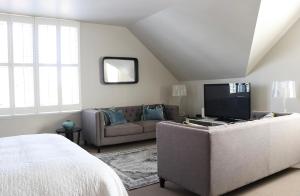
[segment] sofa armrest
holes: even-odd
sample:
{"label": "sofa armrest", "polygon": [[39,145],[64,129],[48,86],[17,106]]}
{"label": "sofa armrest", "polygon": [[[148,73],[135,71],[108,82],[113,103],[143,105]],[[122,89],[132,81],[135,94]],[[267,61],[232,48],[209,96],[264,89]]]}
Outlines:
{"label": "sofa armrest", "polygon": [[187,126],[179,123],[165,121],[157,124],[157,132],[158,164],[158,176],[166,180],[169,180],[182,186],[192,191],[201,195],[208,195],[210,188],[210,137],[208,130],[204,130]]}
{"label": "sofa armrest", "polygon": [[101,144],[101,134],[104,130],[104,118],[102,112],[96,109],[87,109],[82,111],[82,116],[81,114],[82,122],[82,133],[84,140],[88,141],[87,142],[92,144],[96,146],[100,146]]}
{"label": "sofa armrest", "polygon": [[179,114],[179,107],[176,105],[164,105],[164,110],[166,111],[164,111],[166,116],[166,120],[170,120],[175,121],[177,117]]}

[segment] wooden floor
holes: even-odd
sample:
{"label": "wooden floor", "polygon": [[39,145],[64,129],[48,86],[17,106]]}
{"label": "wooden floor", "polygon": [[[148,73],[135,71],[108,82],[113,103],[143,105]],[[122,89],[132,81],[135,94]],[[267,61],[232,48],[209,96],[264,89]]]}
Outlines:
{"label": "wooden floor", "polygon": [[[223,196],[300,196],[300,169],[290,168],[279,173],[271,176],[264,179],[251,184],[226,194]],[[166,187],[163,189],[159,187],[159,184],[152,185],[131,191],[129,191],[129,196],[196,196],[196,195],[170,182],[166,182]]]}
{"label": "wooden floor", "polygon": [[[237,195],[246,196],[300,196],[300,169],[297,167],[291,168],[278,173],[236,190],[226,194],[223,196],[233,196]],[[190,192],[170,182],[166,182],[166,188],[160,188],[158,183],[156,184],[138,189],[134,190],[128,192],[130,196],[196,196],[196,194]],[[125,150],[154,144],[155,143],[154,139],[149,141],[140,142],[111,146],[102,148],[101,151],[102,153],[113,152],[121,150]],[[91,153],[96,153],[97,149],[90,146],[86,147],[86,145],[84,148]]]}

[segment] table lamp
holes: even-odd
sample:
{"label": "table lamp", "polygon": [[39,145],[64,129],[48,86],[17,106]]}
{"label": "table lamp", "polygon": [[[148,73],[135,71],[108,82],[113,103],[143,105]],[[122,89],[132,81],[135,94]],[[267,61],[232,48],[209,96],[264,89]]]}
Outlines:
{"label": "table lamp", "polygon": [[172,96],[177,97],[179,97],[180,101],[179,102],[179,114],[181,115],[185,115],[185,114],[182,107],[182,98],[185,96],[187,96],[187,90],[185,85],[173,85],[172,88]]}
{"label": "table lamp", "polygon": [[287,112],[286,105],[286,103],[287,99],[294,98],[296,98],[296,86],[295,81],[274,81],[272,87],[272,97],[275,98],[281,98],[283,102],[284,113],[285,112]]}

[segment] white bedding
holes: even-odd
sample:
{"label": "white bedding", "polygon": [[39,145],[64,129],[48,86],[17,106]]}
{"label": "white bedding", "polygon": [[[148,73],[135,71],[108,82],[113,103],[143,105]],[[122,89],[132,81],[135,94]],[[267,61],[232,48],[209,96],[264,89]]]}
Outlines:
{"label": "white bedding", "polygon": [[35,135],[28,135],[0,138],[0,195],[3,196],[90,196],[128,196],[126,191],[120,179],[117,175],[110,167],[75,144],[62,136],[54,134],[39,134]]}

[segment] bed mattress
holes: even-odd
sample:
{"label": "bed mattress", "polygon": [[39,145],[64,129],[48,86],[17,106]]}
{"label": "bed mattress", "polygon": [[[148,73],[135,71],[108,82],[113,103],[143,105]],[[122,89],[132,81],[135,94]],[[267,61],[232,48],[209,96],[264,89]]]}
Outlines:
{"label": "bed mattress", "polygon": [[28,135],[0,138],[0,195],[11,196],[65,196],[128,196],[126,191],[120,179],[114,171],[109,166],[80,147],[62,136],[55,134],[37,134],[33,135]]}

